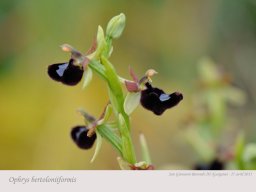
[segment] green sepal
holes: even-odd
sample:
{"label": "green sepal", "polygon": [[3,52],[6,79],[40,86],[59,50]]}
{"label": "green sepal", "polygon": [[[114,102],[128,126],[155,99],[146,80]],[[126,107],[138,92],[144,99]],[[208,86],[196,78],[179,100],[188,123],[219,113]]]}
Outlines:
{"label": "green sepal", "polygon": [[141,93],[139,92],[128,92],[124,102],[124,110],[127,115],[131,115],[131,114],[136,108],[140,103],[140,101]]}
{"label": "green sepal", "polygon": [[93,75],[92,69],[88,67],[87,68],[84,73],[84,80],[82,88],[83,89],[88,86],[92,79]]}
{"label": "green sepal", "polygon": [[101,26],[99,24],[97,34],[97,48],[95,52],[94,58],[99,59],[101,55],[104,51],[106,48],[107,50],[107,43],[105,39],[104,32]]}

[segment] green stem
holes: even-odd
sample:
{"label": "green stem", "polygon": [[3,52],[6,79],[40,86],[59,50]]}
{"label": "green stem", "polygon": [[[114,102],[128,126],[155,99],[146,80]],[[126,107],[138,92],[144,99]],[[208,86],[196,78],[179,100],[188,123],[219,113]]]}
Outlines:
{"label": "green stem", "polygon": [[105,70],[101,63],[99,63],[96,59],[95,61],[94,59],[90,61],[88,65],[91,69],[95,72],[106,81],[108,82],[108,79],[106,75]]}
{"label": "green stem", "polygon": [[[121,134],[122,142],[122,150],[123,158],[128,162],[132,164],[136,164],[136,158],[134,148],[132,142],[130,131],[130,122],[129,117],[125,112],[123,107],[124,101],[124,97],[121,85],[117,74],[113,66],[106,58],[106,57],[102,56],[101,59],[102,63],[105,67],[106,71],[106,75],[108,79],[109,92],[110,96],[111,103],[113,103],[113,108],[117,108],[115,110],[116,119],[118,119],[119,123],[119,129]],[[122,118],[120,118],[120,114],[121,116]],[[123,122],[121,122],[122,120],[123,119]]]}

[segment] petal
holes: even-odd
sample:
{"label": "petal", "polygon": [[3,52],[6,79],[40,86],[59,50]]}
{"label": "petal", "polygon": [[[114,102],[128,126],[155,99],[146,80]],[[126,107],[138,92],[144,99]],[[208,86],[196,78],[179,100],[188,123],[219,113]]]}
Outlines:
{"label": "petal", "polygon": [[129,71],[131,78],[132,76],[133,81],[138,83],[139,81],[138,77],[136,76],[132,68],[129,66]]}
{"label": "petal", "polygon": [[129,81],[125,80],[125,85],[128,91],[131,92],[139,92],[139,87],[137,83],[133,81]]}
{"label": "petal", "polygon": [[82,88],[83,88],[83,89],[88,86],[91,81],[93,76],[93,72],[92,72],[91,68],[87,67],[86,71],[85,69],[84,80]]}

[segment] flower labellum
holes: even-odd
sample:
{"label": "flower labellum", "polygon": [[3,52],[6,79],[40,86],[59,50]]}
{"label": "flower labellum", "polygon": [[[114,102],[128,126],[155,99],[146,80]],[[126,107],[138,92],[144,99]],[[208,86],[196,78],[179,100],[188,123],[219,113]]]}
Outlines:
{"label": "flower labellum", "polygon": [[79,148],[84,149],[90,149],[93,145],[96,139],[96,134],[94,134],[90,137],[87,136],[87,134],[89,130],[86,126],[77,126],[73,128],[71,132],[71,136],[73,140],[77,145]]}
{"label": "flower labellum", "polygon": [[151,111],[155,114],[157,115],[161,115],[165,110],[171,108],[175,106],[183,99],[183,95],[181,93],[177,92],[172,93],[170,94],[166,94],[163,90],[156,88],[152,87],[150,83],[148,82],[145,84],[147,88],[141,92],[141,97],[140,101],[143,107]]}
{"label": "flower labellum", "polygon": [[52,79],[56,81],[61,82],[64,84],[72,86],[75,85],[80,82],[81,79],[83,75],[83,71],[82,67],[78,66],[73,64],[74,60],[72,59],[70,59],[68,63],[59,63],[48,66],[48,74]]}

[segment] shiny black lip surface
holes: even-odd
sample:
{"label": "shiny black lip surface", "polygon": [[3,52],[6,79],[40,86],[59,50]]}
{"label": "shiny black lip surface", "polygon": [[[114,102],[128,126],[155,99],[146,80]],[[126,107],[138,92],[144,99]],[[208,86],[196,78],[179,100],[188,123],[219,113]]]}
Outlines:
{"label": "shiny black lip surface", "polygon": [[167,109],[171,108],[175,106],[183,99],[183,95],[181,93],[177,92],[171,93],[172,94],[167,94],[162,90],[161,89],[152,87],[151,84],[147,83],[145,84],[147,88],[141,92],[141,97],[140,101],[143,107],[153,112],[154,114],[159,115],[163,114],[163,112]]}
{"label": "shiny black lip surface", "polygon": [[83,69],[79,66],[74,65],[73,63],[73,59],[70,59],[70,61],[65,63],[61,63],[53,64],[48,66],[48,75],[54,80],[60,82],[64,83],[63,84],[72,86],[77,84],[81,81],[83,74]]}
{"label": "shiny black lip surface", "polygon": [[87,136],[89,129],[85,126],[80,125],[82,126],[77,126],[73,128],[72,127],[71,133],[71,137],[72,139],[76,144],[79,148],[84,149],[90,149],[93,145],[96,139],[96,134],[94,134],[90,137]]}

